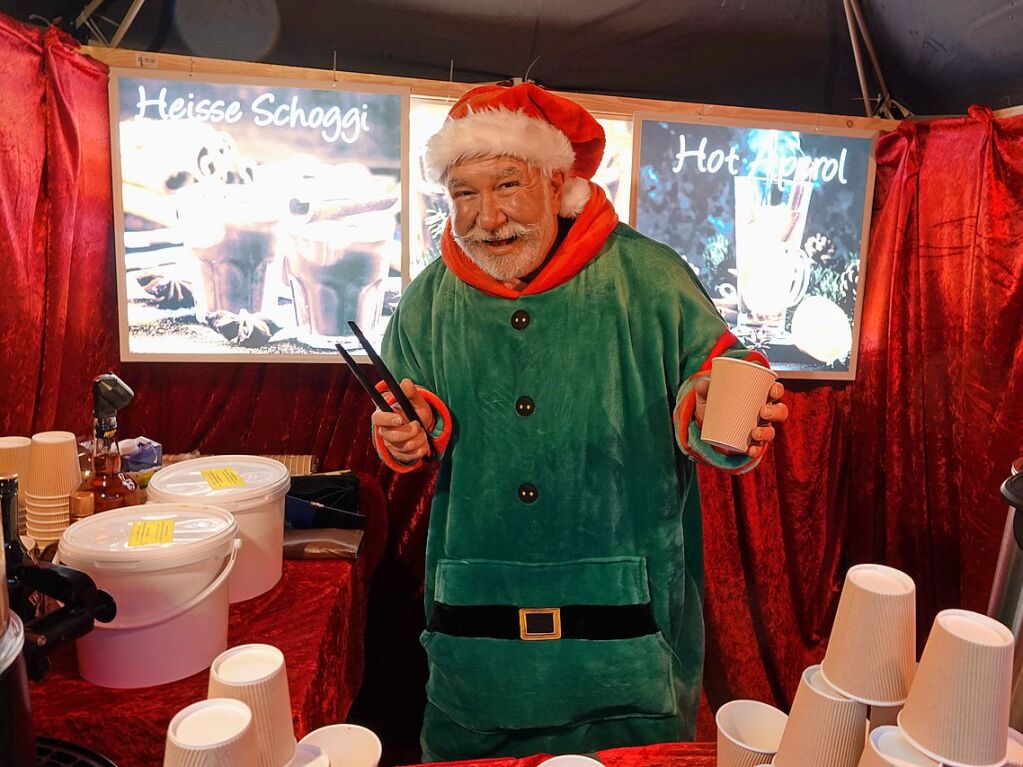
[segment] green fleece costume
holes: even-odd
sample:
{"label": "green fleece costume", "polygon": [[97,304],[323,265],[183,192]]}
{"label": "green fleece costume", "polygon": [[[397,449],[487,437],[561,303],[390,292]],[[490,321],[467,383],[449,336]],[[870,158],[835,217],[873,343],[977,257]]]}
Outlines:
{"label": "green fleece costume", "polygon": [[756,463],[745,456],[723,456],[700,441],[692,418],[695,376],[707,374],[712,356],[762,357],[747,352],[735,340],[690,269],[675,252],[612,220],[601,233],[610,206],[595,186],[592,197],[556,255],[536,280],[570,262],[572,273],[554,287],[513,295],[486,287],[445,233],[445,259],[431,264],[408,288],[384,338],[383,357],[399,379],[407,377],[428,391],[440,417],[435,434],[445,452],[439,471],[429,527],[425,584],[426,615],[432,620],[436,605],[537,607],[649,605],[658,631],[633,638],[530,641],[452,635],[428,630],[422,637],[430,668],[422,743],[425,760],[588,751],[609,747],[693,738],[703,665],[702,534],[694,459],[739,473]]}

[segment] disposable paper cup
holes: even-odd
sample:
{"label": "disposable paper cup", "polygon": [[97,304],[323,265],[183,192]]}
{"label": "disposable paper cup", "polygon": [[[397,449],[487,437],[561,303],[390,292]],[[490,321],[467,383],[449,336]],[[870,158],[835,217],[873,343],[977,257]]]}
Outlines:
{"label": "disposable paper cup", "polygon": [[19,506],[24,507],[26,503],[26,487],[30,461],[30,455],[31,439],[27,437],[15,436],[0,437],[0,475],[14,474],[18,476],[19,488]]}
{"label": "disposable paper cup", "polygon": [[297,745],[292,759],[284,767],[331,767],[330,761],[325,751],[317,746],[309,745]]}
{"label": "disposable paper cup", "polygon": [[764,366],[755,363],[724,357],[713,358],[711,369],[711,381],[700,439],[712,445],[744,453],[749,448],[751,431],[758,425],[760,408],[766,403],[770,389],[777,378],[777,374]]}
{"label": "disposable paper cup", "polygon": [[913,745],[933,759],[950,767],[1001,767],[1006,757],[1014,641],[1012,633],[998,621],[967,610],[944,610],[936,617],[919,665],[911,693],[898,719],[900,729]]}
{"label": "disposable paper cup", "polygon": [[254,765],[258,763],[258,746],[252,726],[252,714],[248,707],[240,701],[225,699],[211,699],[195,703],[181,710],[173,717],[168,728],[163,767],[233,767],[243,765]]}
{"label": "disposable paper cup", "polygon": [[347,724],[336,724],[320,728],[310,733],[300,740],[300,745],[314,745],[323,749],[329,758],[331,767],[378,767],[382,751],[381,741],[371,730],[357,725]]}
{"label": "disposable paper cup", "polygon": [[937,763],[912,746],[896,726],[884,725],[871,732],[858,767],[940,767]]}
{"label": "disposable paper cup", "polygon": [[48,496],[42,496],[26,493],[26,505],[46,506],[67,503],[70,497],[71,493],[65,493]]}
{"label": "disposable paper cup", "polygon": [[751,767],[768,764],[778,749],[788,718],[785,713],[765,703],[751,700],[737,700],[724,704],[718,711],[715,718],[717,726],[717,767]]}
{"label": "disposable paper cup", "polygon": [[252,711],[253,725],[259,747],[260,756],[258,764],[262,767],[282,767],[293,757],[296,745],[284,657],[280,650],[268,644],[250,644],[232,648],[220,654],[211,664],[208,691],[208,698],[232,698],[246,703]]}
{"label": "disposable paper cup", "polygon": [[1023,767],[1023,734],[1016,730],[1010,728],[1008,736],[1007,751],[1007,758],[1005,767]]}
{"label": "disposable paper cup", "polygon": [[82,483],[75,437],[71,432],[52,431],[38,433],[31,438],[29,472],[26,487],[27,494],[39,496],[52,496],[71,493]]}
{"label": "disposable paper cup", "polygon": [[866,706],[862,703],[846,698],[832,688],[820,673],[820,666],[812,666],[804,671],[794,700],[786,728],[773,763],[778,767],[808,767],[812,765],[832,767],[856,767],[863,752],[866,728]]}
{"label": "disposable paper cup", "polygon": [[581,755],[559,755],[543,761],[537,767],[603,767],[602,763],[592,758]]}
{"label": "disposable paper cup", "polygon": [[874,706],[884,707],[899,706],[905,702],[913,679],[916,657],[916,619],[915,584],[909,576],[896,569],[876,564],[865,564],[852,567],[847,573],[831,635],[820,670],[828,683],[843,696]]}

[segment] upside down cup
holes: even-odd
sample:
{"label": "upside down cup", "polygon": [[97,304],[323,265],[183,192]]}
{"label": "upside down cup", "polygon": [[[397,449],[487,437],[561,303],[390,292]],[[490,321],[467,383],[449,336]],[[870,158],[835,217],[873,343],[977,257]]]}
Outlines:
{"label": "upside down cup", "polygon": [[803,673],[777,754],[772,764],[778,767],[857,767],[863,752],[867,721],[865,704],[845,697],[832,688],[820,673],[820,666],[811,666]]}
{"label": "upside down cup", "polygon": [[190,705],[178,712],[172,719],[168,728],[163,766],[171,767],[250,767],[259,763],[258,758],[259,749],[252,725],[251,709],[240,701],[224,699],[210,699]]}
{"label": "upside down cup", "polygon": [[895,707],[905,703],[916,669],[916,617],[915,584],[909,576],[893,568],[872,564],[852,566],[847,574],[831,635],[820,670],[828,684],[844,696],[878,708]]}
{"label": "upside down cup", "polygon": [[931,758],[949,767],[1001,767],[1006,758],[1014,640],[1012,633],[999,622],[980,614],[964,610],[944,610],[936,617],[921,659],[911,693],[898,719],[899,727],[909,742]]}
{"label": "upside down cup", "polygon": [[937,763],[912,746],[905,738],[896,726],[886,725],[877,728],[870,733],[858,767],[940,767]]}
{"label": "upside down cup", "polygon": [[208,691],[209,698],[229,698],[244,702],[252,710],[252,725],[259,748],[259,759],[257,763],[260,767],[281,767],[294,757],[296,747],[284,655],[274,646],[263,644],[250,644],[232,648],[220,654],[211,664]]}

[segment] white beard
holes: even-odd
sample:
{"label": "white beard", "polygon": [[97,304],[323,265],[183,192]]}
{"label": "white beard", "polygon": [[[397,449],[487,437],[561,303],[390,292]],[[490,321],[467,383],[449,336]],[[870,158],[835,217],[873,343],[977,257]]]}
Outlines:
{"label": "white beard", "polygon": [[[511,222],[488,232],[477,225],[463,235],[454,235],[454,239],[470,259],[495,280],[506,281],[518,278],[528,274],[537,268],[548,254],[539,252],[551,227],[556,226],[553,214],[552,200],[547,195],[544,206],[543,224],[525,225]],[[517,252],[506,255],[495,256],[488,252],[481,241],[507,239],[514,236],[520,238]]]}

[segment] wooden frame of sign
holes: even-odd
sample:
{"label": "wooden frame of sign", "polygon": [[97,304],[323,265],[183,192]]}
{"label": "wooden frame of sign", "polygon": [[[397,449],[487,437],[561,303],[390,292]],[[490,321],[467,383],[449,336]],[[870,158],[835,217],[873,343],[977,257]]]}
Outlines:
{"label": "wooden frame of sign", "polygon": [[[451,103],[479,83],[450,82],[203,58],[88,46],[82,51],[111,67],[118,76],[151,76],[189,78],[199,73],[208,82],[244,82],[302,88],[339,88],[371,92],[403,92],[405,117],[402,133],[402,168],[409,168],[408,95]],[[771,127],[819,132],[828,135],[875,135],[880,131],[896,129],[898,121],[875,118],[783,111],[593,94],[564,93],[597,116],[633,121],[633,166],[631,172],[630,220],[635,223],[638,166],[636,162],[643,137],[637,129],[643,119],[702,123],[728,126]],[[189,360],[340,362],[339,356],[257,354],[217,355],[207,358],[202,355],[125,355],[127,322],[121,319],[122,353],[124,359],[155,361],[159,359]],[[408,174],[403,172],[402,260],[404,281],[408,272],[410,236]],[[790,378],[851,379],[855,375],[855,338],[848,372],[822,371],[812,372],[782,371],[781,376]],[[119,300],[124,307],[123,242],[118,242],[118,282]],[[863,278],[862,270],[857,291],[854,328],[858,333]],[[865,205],[864,232],[869,231],[869,205]],[[120,195],[115,193],[115,214],[121,217]],[[863,237],[861,266],[865,266],[866,237]],[[870,172],[873,179],[873,155],[871,151]],[[120,171],[115,168],[115,185]],[[112,125],[117,123],[112,111]]]}
{"label": "wooden frame of sign", "polygon": [[[220,72],[197,71],[191,64],[187,71],[180,68],[132,68],[112,67],[109,86],[113,204],[117,232],[125,232],[125,219],[120,144],[120,125],[121,121],[120,88],[122,80],[150,79],[159,83],[194,81],[206,85],[227,85],[358,94],[395,96],[399,104],[399,135],[398,170],[400,181],[401,283],[403,289],[408,281],[409,193],[409,88],[392,84],[355,82],[338,82],[327,73],[318,78],[308,77],[299,79]],[[121,360],[126,361],[237,362],[333,362],[341,360],[331,345],[324,344],[322,351],[297,354],[250,351],[192,352],[138,351],[131,348],[125,236],[115,236]],[[330,114],[321,107],[316,114],[320,122],[306,127],[321,132],[326,141],[336,141],[339,137],[348,142],[367,117],[355,107],[343,114]],[[173,104],[147,100],[146,104],[163,113],[169,110],[202,110],[205,118],[218,122],[233,122],[230,110],[240,105],[217,102],[211,107],[209,99]],[[278,124],[277,110],[289,108],[284,103],[273,110],[254,110],[254,103],[249,105],[265,125]],[[304,117],[312,118],[315,108]],[[366,361],[365,355],[356,355],[362,361]],[[346,136],[340,136],[345,131],[352,131]]]}
{"label": "wooden frame of sign", "polygon": [[[839,123],[820,116],[779,113],[735,115],[709,114],[710,110],[697,110],[694,116],[692,112],[670,113],[645,111],[634,113],[633,182],[631,220],[637,224],[640,204],[640,177],[645,121],[698,127],[707,126],[729,129],[797,132],[811,136],[833,136],[865,140],[867,144],[863,196],[863,206],[859,242],[859,265],[851,323],[851,344],[848,355],[848,365],[843,369],[805,369],[796,367],[776,366],[779,377],[787,379],[855,380],[868,250],[876,164],[875,157],[876,141],[881,123],[888,129],[892,121],[860,120],[849,118]],[[714,172],[727,172],[734,177],[738,174],[734,162],[726,162],[728,156],[721,149],[721,157],[713,156],[714,152],[698,155],[704,148],[702,144],[695,152],[680,146],[679,155],[695,155],[702,173],[714,165]],[[822,170],[839,173],[842,167],[836,160],[834,165],[813,164],[808,171],[819,175]],[[734,155],[735,147],[731,147],[729,155]],[[782,311],[782,323],[785,317],[787,309]],[[712,286],[704,285],[709,292]],[[770,359],[769,348],[765,352]]]}

